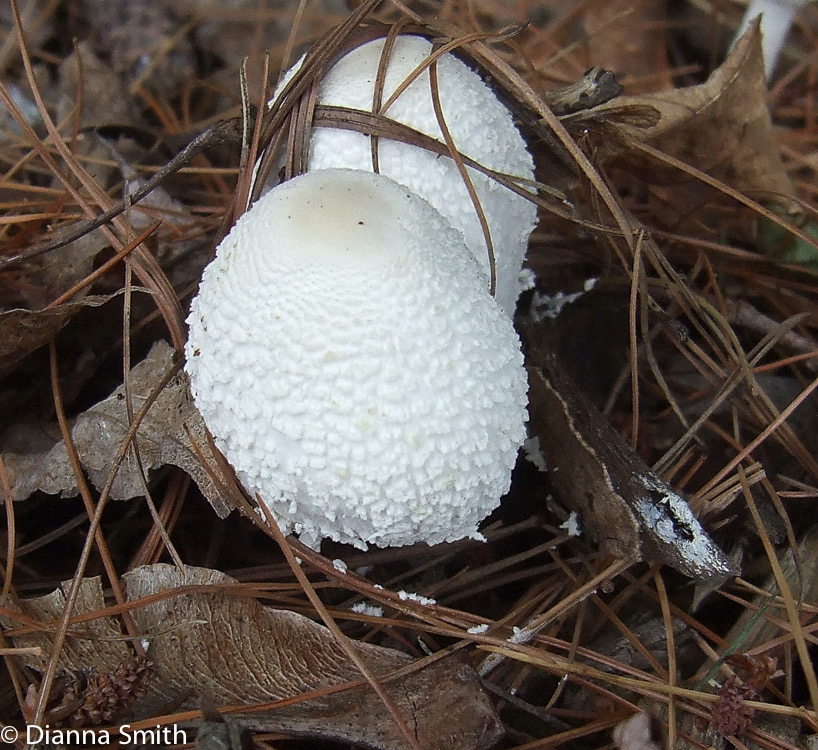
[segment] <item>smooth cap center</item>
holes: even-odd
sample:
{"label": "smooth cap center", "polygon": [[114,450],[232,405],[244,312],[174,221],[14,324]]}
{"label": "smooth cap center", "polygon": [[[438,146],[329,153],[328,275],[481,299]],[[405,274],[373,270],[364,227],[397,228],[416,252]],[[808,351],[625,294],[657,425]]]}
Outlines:
{"label": "smooth cap center", "polygon": [[328,170],[323,174],[316,172],[309,175],[312,179],[293,181],[291,187],[280,195],[280,218],[276,229],[281,243],[301,255],[327,261],[359,262],[394,259],[403,252],[399,238],[402,233],[400,215],[412,210],[412,203],[405,190],[393,185],[375,184],[376,174]]}

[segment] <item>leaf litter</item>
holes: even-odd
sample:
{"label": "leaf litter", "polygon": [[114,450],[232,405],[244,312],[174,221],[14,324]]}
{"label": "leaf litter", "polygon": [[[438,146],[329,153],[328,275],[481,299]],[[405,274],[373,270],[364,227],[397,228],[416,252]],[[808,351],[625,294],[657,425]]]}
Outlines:
{"label": "leaf litter", "polygon": [[[203,696],[221,706],[245,706],[245,711],[232,717],[253,730],[358,742],[379,749],[403,748],[406,742],[390,721],[372,721],[378,709],[378,698],[361,686],[360,672],[350,663],[328,630],[296,612],[266,608],[242,593],[237,581],[216,570],[160,564],[138,568],[123,576],[130,611],[147,650],[149,678],[146,688],[121,705],[110,721],[134,723],[163,713],[169,705],[181,710],[198,707]],[[493,707],[479,687],[477,676],[457,653],[407,672],[413,658],[399,651],[360,642],[354,646],[374,673],[384,679],[388,691],[413,727],[424,748],[489,748],[499,739],[500,729]],[[69,635],[58,656],[61,676],[82,673],[111,674],[134,657],[114,616],[106,615],[100,578],[83,580]],[[12,633],[20,625],[13,612],[46,625],[59,617],[66,602],[62,588],[46,596],[17,604],[7,598],[3,603],[6,613],[0,619]],[[13,637],[17,647],[39,647],[43,654],[24,659],[29,667],[42,671],[51,653],[51,634],[47,631]],[[403,671],[392,680],[385,676]]]}
{"label": "leaf litter", "polygon": [[[782,200],[795,198],[793,185],[780,156],[767,103],[767,93],[759,31],[753,26],[741,38],[723,63],[701,84],[655,93],[620,97],[595,109],[592,114],[606,121],[608,112],[654,109],[658,114],[657,122],[647,127],[637,127],[625,121],[616,124],[613,142],[600,143],[602,150],[609,148],[626,167],[650,182],[679,180],[678,170],[668,171],[638,148],[642,144],[695,168],[749,195]],[[587,115],[579,114],[574,118],[579,125]]]}
{"label": "leaf litter", "polygon": [[[63,46],[59,93],[38,104],[31,85],[55,93],[40,46],[58,28],[44,3],[24,7],[27,44],[6,44],[5,61],[35,51],[27,79],[10,69],[3,80],[8,112],[1,135],[8,218],[0,228],[0,378],[27,403],[0,427],[0,477],[8,526],[3,626],[18,655],[7,657],[8,713],[74,718],[80,723],[151,719],[169,711],[210,731],[239,713],[240,727],[382,747],[406,747],[406,737],[334,638],[310,620],[319,614],[304,585],[324,602],[426,747],[488,747],[506,729],[505,747],[574,742],[583,747],[651,748],[710,745],[727,725],[711,719],[721,691],[745,700],[730,654],[757,653],[777,659],[778,668],[760,673],[739,739],[749,747],[796,747],[815,731],[818,688],[809,653],[815,596],[804,581],[816,548],[809,506],[815,497],[815,282],[810,273],[810,160],[780,156],[781,124],[808,110],[797,68],[769,97],[752,31],[703,83],[666,65],[655,3],[565,10],[550,2],[532,16],[521,5],[467,13],[446,4],[422,15],[396,2],[356,4],[356,10],[311,2],[273,18],[246,2],[233,22],[204,0],[186,5],[110,3],[118,35],[81,41],[76,54]],[[275,37],[273,66],[328,30],[307,82],[366,18],[425,24],[434,39],[464,38],[460,52],[502,89],[528,136],[540,169],[542,223],[528,254],[534,296],[570,295],[598,276],[601,282],[551,320],[520,321],[530,367],[554,353],[593,406],[571,421],[543,411],[555,379],[532,386],[532,425],[551,420],[538,436],[548,474],[520,465],[509,496],[484,530],[488,543],[360,553],[332,546],[324,558],[291,542],[310,580],[295,580],[206,434],[174,354],[182,339],[181,312],[216,241],[244,206],[252,175],[235,167],[279,146],[294,169],[306,140],[297,95],[284,110],[264,113],[258,38],[296,24],[293,38]],[[60,576],[81,582],[73,606],[67,607],[68,584],[40,601],[24,595],[54,589],[40,553],[70,532],[56,517],[77,492],[100,502],[101,529],[120,544],[99,545],[109,579],[143,553],[161,557],[167,536],[199,567],[146,566],[120,574],[125,587],[112,608],[92,558],[80,555]],[[49,391],[66,383],[26,375],[53,338],[77,346],[93,376],[67,389],[71,444],[60,441]],[[258,145],[238,119],[238,63],[223,43],[254,28],[245,114],[259,113]],[[614,494],[560,475],[559,449],[581,456],[590,472],[628,478]],[[416,139],[383,117],[346,117],[342,125],[385,137]],[[654,69],[623,43],[621,9],[649,41]],[[163,513],[151,517],[140,503],[103,504],[167,492]],[[238,542],[225,541],[225,515],[235,506],[245,511]],[[638,477],[674,501],[639,506]],[[113,120],[95,94],[120,88]],[[90,235],[82,223],[102,214],[119,219]],[[480,666],[500,719],[467,665]],[[102,346],[81,350],[90,319]],[[616,65],[625,94],[610,71],[583,73],[589,65]],[[806,151],[805,130],[789,127],[787,137]],[[709,581],[693,588],[666,566]],[[193,479],[195,490],[175,482],[169,465]],[[206,518],[193,509],[202,496],[217,511]],[[706,562],[690,557],[690,542],[706,546]],[[566,518],[575,518],[583,536],[566,534]],[[54,650],[53,633],[65,624],[67,638]],[[186,542],[188,524],[207,549]],[[47,243],[76,232],[59,250]],[[732,576],[740,561],[748,579]],[[53,506],[53,523],[39,511]],[[293,138],[275,141],[290,126]]]}
{"label": "leaf litter", "polygon": [[[76,417],[72,430],[72,438],[83,468],[94,486],[101,492],[114,474],[109,496],[114,500],[127,500],[144,496],[145,474],[169,465],[178,466],[194,479],[217,513],[223,517],[232,509],[226,505],[217,483],[220,479],[218,465],[208,441],[205,425],[193,404],[186,375],[174,363],[173,350],[165,341],[158,341],[145,359],[134,367],[129,378],[131,402],[136,411],[150,404],[138,431],[139,459],[130,451],[123,462],[115,467],[114,459],[131,429],[124,386],[119,387],[108,397]],[[4,456],[12,501],[20,501],[37,491],[70,497],[79,493],[75,476],[64,441],[60,441],[46,451],[24,454],[8,451]],[[13,431],[4,438],[20,444]],[[17,429],[25,429],[28,425],[16,425]],[[221,476],[222,485],[228,480]]]}

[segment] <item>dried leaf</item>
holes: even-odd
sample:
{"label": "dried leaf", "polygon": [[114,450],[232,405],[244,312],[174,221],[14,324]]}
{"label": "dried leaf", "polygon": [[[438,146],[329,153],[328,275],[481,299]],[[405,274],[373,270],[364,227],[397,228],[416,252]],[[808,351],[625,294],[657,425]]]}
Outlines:
{"label": "dried leaf", "polygon": [[91,296],[78,301],[68,302],[55,308],[38,310],[13,309],[0,313],[0,379],[12,372],[23,358],[45,344],[75,315],[84,307],[97,307],[111,300],[110,296]]}
{"label": "dried leaf", "polygon": [[[216,461],[210,448],[204,423],[192,403],[186,376],[182,371],[174,375],[159,395],[137,430],[136,438],[142,465],[148,472],[169,464],[179,467],[191,476],[219,515],[225,517],[230,510],[212,477],[214,473],[223,484],[227,479],[219,475]],[[77,418],[71,433],[83,467],[95,487],[100,490],[107,482],[116,456],[130,429],[123,385],[107,398],[89,409]],[[4,457],[11,484],[11,496],[15,501],[25,499],[38,489],[51,494],[73,495],[78,491],[64,445],[61,441],[48,451],[29,454],[7,453]],[[134,413],[138,412],[155,388],[173,368],[173,350],[165,341],[158,341],[143,361],[135,366],[129,374]],[[119,468],[111,490],[111,499],[124,500],[144,495],[144,484],[137,460],[130,449]],[[203,466],[200,455],[209,463],[208,467]]]}
{"label": "dried leaf", "polygon": [[[135,721],[155,716],[172,703],[197,709],[201,695],[220,705],[249,705],[296,698],[302,694],[363,680],[361,675],[327,629],[298,614],[262,607],[256,600],[220,592],[219,588],[235,585],[237,581],[215,570],[159,564],[139,568],[125,576],[127,599],[132,602],[151,597],[132,610],[133,621],[149,643],[148,656],[152,663],[152,678],[146,695],[138,700],[119,720]],[[387,691],[424,748],[476,750],[491,747],[503,733],[498,720],[472,669],[458,656],[452,656],[401,677],[383,681]],[[405,739],[368,685],[329,693],[321,697],[268,710],[241,714],[240,722],[257,730],[347,741],[385,750],[406,748]],[[104,617],[71,627],[59,667],[70,672],[88,664],[110,671],[121,662],[124,642],[116,640],[120,631],[113,618]],[[412,663],[411,657],[394,650],[363,643],[353,643],[372,673],[382,677]],[[103,609],[99,578],[84,580],[75,616]],[[18,606],[28,614],[50,622],[60,617],[62,593],[54,592],[47,608],[25,601]],[[44,647],[46,657],[24,657],[29,666],[42,670],[50,647],[50,633],[15,637],[15,645],[34,644]],[[3,605],[11,609],[18,607],[7,597]],[[1,617],[4,627],[13,625],[9,617]]]}
{"label": "dried leaf", "polygon": [[537,359],[542,368],[529,367],[531,430],[539,439],[552,470],[551,479],[564,501],[580,513],[583,526],[604,550],[620,558],[640,560],[645,553],[696,579],[736,573],[734,565],[708,535],[691,512],[685,500],[651,470],[575,386],[552,355],[543,355]]}
{"label": "dried leaf", "polygon": [[[76,672],[82,670],[109,671],[133,656],[133,652],[122,636],[122,632],[116,619],[109,616],[85,621],[71,626],[62,649],[58,656],[58,670],[62,672]],[[44,623],[57,623],[65,612],[66,593],[72,582],[68,581],[51,593],[34,599],[20,600],[8,595],[0,598],[5,608],[24,614],[26,619]],[[18,647],[40,647],[42,654],[25,656],[26,665],[38,671],[44,671],[51,657],[52,631],[45,630],[14,636],[13,640]],[[73,613],[78,616],[99,611],[105,608],[104,596],[99,576],[82,580]],[[6,629],[19,627],[21,623],[9,616],[0,614],[0,624]]]}
{"label": "dried leaf", "polygon": [[724,181],[732,187],[745,192],[762,191],[794,197],[794,189],[782,163],[766,100],[767,90],[758,27],[752,27],[737,43],[726,60],[704,84],[642,96],[622,97],[565,121],[574,129],[586,118],[605,121],[607,114],[634,108],[653,108],[661,114],[660,122],[650,127],[618,121],[614,127],[619,136],[599,145],[631,172],[636,172],[652,183],[680,180],[678,170],[663,170],[654,158],[649,159],[630,145],[644,143]]}

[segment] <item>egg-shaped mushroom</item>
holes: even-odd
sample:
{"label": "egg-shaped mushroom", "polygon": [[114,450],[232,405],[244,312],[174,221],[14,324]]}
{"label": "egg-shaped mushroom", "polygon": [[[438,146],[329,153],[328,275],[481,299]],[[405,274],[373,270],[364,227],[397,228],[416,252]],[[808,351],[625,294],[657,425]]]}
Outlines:
{"label": "egg-shaped mushroom", "polygon": [[[533,160],[510,112],[481,77],[453,54],[445,53],[436,60],[438,96],[444,122],[458,151],[487,169],[525,181],[534,180]],[[479,213],[454,160],[419,146],[381,137],[377,141],[378,171],[405,185],[432,204],[464,236],[467,246],[490,274],[490,255]],[[465,168],[488,226],[495,266],[497,303],[512,316],[521,290],[519,276],[530,235],[536,222],[536,204],[473,167]],[[322,77],[317,103],[373,112],[377,73],[386,41],[382,38],[363,43],[336,62]],[[312,131],[307,169],[345,168],[373,170],[371,138],[353,129],[317,127]],[[428,68],[407,86],[382,114],[389,118],[446,144],[435,110]],[[381,103],[386,103],[418,66],[424,63],[432,52],[432,44],[424,37],[407,34],[397,36],[389,55],[382,88]],[[281,87],[297,70],[303,59],[286,74]]]}
{"label": "egg-shaped mushroom", "polygon": [[334,169],[311,172],[281,184],[263,196],[237,222],[206,269],[190,311],[186,367],[194,400],[215,440],[248,492],[260,496],[285,532],[293,531],[313,547],[326,537],[361,547],[443,542],[477,535],[478,524],[500,503],[525,434],[527,383],[519,341],[510,321],[487,292],[485,272],[466,247],[461,235],[426,201],[387,177],[370,172]]}

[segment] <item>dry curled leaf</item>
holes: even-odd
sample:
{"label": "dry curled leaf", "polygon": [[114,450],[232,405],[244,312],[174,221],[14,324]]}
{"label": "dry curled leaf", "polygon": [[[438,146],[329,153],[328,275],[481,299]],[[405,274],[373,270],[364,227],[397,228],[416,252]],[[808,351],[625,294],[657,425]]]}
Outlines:
{"label": "dry curled leaf", "polygon": [[70,116],[77,105],[76,99],[79,91],[82,95],[81,106],[78,111],[80,119],[78,124],[80,128],[89,128],[111,124],[124,125],[137,125],[139,121],[133,100],[126,96],[111,96],[111,92],[120,90],[122,85],[114,70],[96,55],[87,41],[79,41],[74,54],[64,60],[60,69],[60,119]]}
{"label": "dry curled leaf", "polygon": [[[131,705],[144,691],[150,672],[150,663],[143,657],[136,656],[124,637],[115,618],[102,617],[73,624],[57,657],[57,679],[49,697],[46,721],[55,725],[88,726],[108,721]],[[70,580],[48,595],[28,600],[20,600],[10,595],[0,596],[0,603],[9,612],[18,612],[23,616],[19,622],[12,614],[0,614],[0,624],[4,629],[13,629],[24,623],[57,623],[64,614]],[[39,672],[45,671],[51,657],[53,634],[53,629],[35,631],[12,637],[20,648],[38,648],[39,652],[24,657],[26,665]],[[88,578],[80,586],[74,610],[76,614],[94,613],[106,608],[99,578]],[[37,701],[37,690],[31,685],[24,709],[32,710]]]}
{"label": "dry curled leaf", "polygon": [[[237,581],[217,571],[186,566],[181,570],[169,565],[159,564],[139,568],[124,576],[127,599],[137,605],[131,612],[136,627],[149,644],[147,654],[153,666],[147,692],[118,720],[133,721],[156,716],[170,705],[197,708],[203,695],[220,706],[261,704],[290,699],[289,705],[239,714],[241,723],[256,730],[338,740],[385,750],[405,749],[406,740],[370,686],[360,684],[362,676],[327,629],[296,613],[262,607],[256,600],[223,591]],[[423,748],[473,750],[491,747],[503,733],[499,721],[473,670],[457,654],[391,680],[386,675],[411,665],[412,658],[401,652],[365,643],[352,642],[369,669],[382,680],[385,688]],[[98,670],[116,668],[127,650],[114,617],[103,616],[72,626],[58,662],[61,670],[71,671],[92,663]],[[3,605],[48,623],[60,618],[62,591],[37,600],[15,604],[7,598]],[[103,610],[100,580],[84,579],[74,616]],[[24,656],[28,666],[43,670],[50,650],[50,631],[14,637],[15,645],[40,645],[43,657]],[[327,694],[301,702],[299,695],[323,689]],[[358,683],[358,687],[332,691],[345,683]],[[17,626],[9,617],[1,617],[4,627]],[[48,599],[47,608],[38,603]]]}
{"label": "dry curled leaf", "polygon": [[760,191],[793,197],[794,188],[782,163],[767,104],[767,90],[758,28],[753,26],[737,43],[724,63],[702,84],[642,96],[622,97],[566,120],[566,125],[575,130],[585,117],[604,121],[609,113],[616,116],[619,111],[652,108],[661,115],[657,123],[647,126],[619,120],[612,123],[618,136],[599,144],[597,155],[607,152],[618,159],[629,172],[639,174],[650,183],[675,182],[679,181],[679,171],[662,169],[655,159],[646,157],[636,146],[646,144],[727,183],[730,187],[747,192]]}
{"label": "dry curled leaf", "polygon": [[[192,403],[185,373],[178,371],[161,391],[137,430],[136,439],[142,466],[148,472],[169,464],[180,468],[191,476],[219,515],[226,516],[230,511],[212,476],[226,482],[219,474],[216,460],[210,448],[204,423]],[[124,386],[120,386],[108,397],[77,417],[71,434],[82,465],[96,489],[102,489],[107,482],[115,459],[130,430]],[[14,501],[25,499],[38,489],[50,494],[74,495],[78,491],[64,443],[60,441],[48,451],[26,454],[8,452],[4,456],[11,486],[11,495]],[[174,367],[172,349],[165,341],[158,341],[145,358],[130,371],[130,386],[134,413],[138,412],[155,389]],[[145,489],[139,464],[130,448],[118,469],[111,491],[112,499],[123,500],[145,495]],[[208,467],[203,466],[200,455],[207,461]]]}

